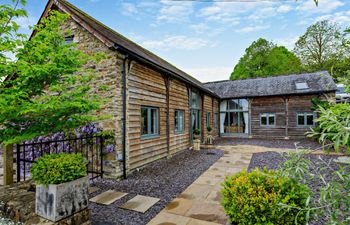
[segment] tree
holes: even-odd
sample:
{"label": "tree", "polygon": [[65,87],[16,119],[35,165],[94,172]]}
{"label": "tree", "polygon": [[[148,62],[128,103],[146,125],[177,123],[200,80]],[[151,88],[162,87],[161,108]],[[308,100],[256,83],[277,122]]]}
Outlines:
{"label": "tree", "polygon": [[293,73],[297,73],[301,71],[301,64],[299,59],[291,52],[283,46],[278,46],[273,43],[266,40],[261,38],[255,41],[245,50],[245,54],[240,58],[239,63],[235,67],[232,73],[230,78],[231,80],[248,78],[263,77],[285,74]]}
{"label": "tree", "polygon": [[296,55],[300,58],[306,70],[311,71],[323,70],[327,70],[337,78],[343,75],[343,70],[344,65],[342,61],[348,56],[348,52],[345,47],[345,34],[340,29],[337,24],[326,20],[320,21],[310,26],[305,33],[298,40],[295,45],[294,51]]}
{"label": "tree", "polygon": [[[88,86],[92,78],[92,69],[89,65],[97,60],[101,59],[101,55],[87,55],[75,48],[75,44],[65,44],[65,36],[70,35],[70,31],[61,29],[64,22],[68,19],[68,15],[53,11],[37,25],[34,27],[35,33],[30,40],[24,41],[21,34],[17,34],[18,26],[12,19],[26,15],[24,10],[19,11],[14,7],[6,5],[0,5],[1,10],[0,29],[0,43],[6,43],[1,50],[0,56],[1,60],[0,71],[1,76],[8,78],[0,84],[0,143],[11,144],[61,131],[70,131],[91,121],[97,119],[93,112],[100,109],[104,101]],[[11,60],[5,56],[9,53],[14,53],[17,60]],[[20,2],[14,1],[15,6]]]}

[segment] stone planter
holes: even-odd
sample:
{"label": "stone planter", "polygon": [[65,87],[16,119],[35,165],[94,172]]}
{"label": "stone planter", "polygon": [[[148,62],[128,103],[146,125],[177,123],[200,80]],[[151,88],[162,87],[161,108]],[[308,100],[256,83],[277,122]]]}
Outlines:
{"label": "stone planter", "polygon": [[36,214],[42,217],[51,221],[56,222],[62,219],[69,217],[78,212],[87,208],[88,204],[89,196],[88,197],[89,177],[83,177],[76,180],[69,182],[56,185],[49,185],[45,187],[44,185],[36,185]]}
{"label": "stone planter", "polygon": [[195,139],[193,142],[194,144],[194,148],[192,148],[196,151],[199,151],[201,147],[200,140],[199,139]]}

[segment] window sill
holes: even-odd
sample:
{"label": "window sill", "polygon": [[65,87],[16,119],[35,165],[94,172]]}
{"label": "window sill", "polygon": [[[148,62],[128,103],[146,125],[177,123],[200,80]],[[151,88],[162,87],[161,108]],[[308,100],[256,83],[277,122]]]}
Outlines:
{"label": "window sill", "polygon": [[141,136],[141,140],[155,139],[160,137],[160,135],[158,134],[154,134],[156,135],[143,135]]}
{"label": "window sill", "polygon": [[180,135],[186,133],[183,131],[175,131],[174,134],[176,135]]}

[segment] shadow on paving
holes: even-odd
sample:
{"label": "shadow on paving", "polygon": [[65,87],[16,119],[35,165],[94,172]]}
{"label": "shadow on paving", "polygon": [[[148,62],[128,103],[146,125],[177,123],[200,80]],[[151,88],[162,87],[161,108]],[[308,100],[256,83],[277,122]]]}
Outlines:
{"label": "shadow on paving", "polygon": [[[146,224],[162,210],[169,202],[180,194],[214,163],[224,154],[219,150],[209,150],[193,151],[187,150],[177,154],[170,159],[165,159],[151,164],[137,172],[133,173],[125,180],[118,181],[102,179],[95,181],[92,185],[101,189],[93,194],[89,197],[93,197],[100,193],[111,189],[116,191],[129,193],[128,195],[110,205],[101,205],[94,203],[90,203],[90,207],[92,211],[92,224],[95,225],[141,225]],[[117,208],[137,195],[143,195],[158,198],[161,200],[144,213],[139,213],[134,211]]]}

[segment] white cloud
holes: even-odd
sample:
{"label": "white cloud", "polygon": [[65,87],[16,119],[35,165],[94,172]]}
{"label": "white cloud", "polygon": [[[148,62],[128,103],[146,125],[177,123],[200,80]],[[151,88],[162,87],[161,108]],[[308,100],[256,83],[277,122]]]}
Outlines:
{"label": "white cloud", "polygon": [[282,5],[277,8],[277,12],[280,13],[286,13],[292,10],[292,7],[289,5],[284,4]]}
{"label": "white cloud", "polygon": [[201,23],[199,24],[194,24],[189,27],[192,29],[197,33],[200,34],[207,32],[209,30],[209,26],[207,24]]}
{"label": "white cloud", "polygon": [[176,36],[167,37],[165,38],[160,40],[156,40],[146,41],[142,42],[142,45],[147,48],[165,50],[173,49],[190,50],[195,50],[207,46],[212,47],[215,45],[210,45],[208,41],[200,38],[189,37],[182,35],[178,35]]}
{"label": "white cloud", "polygon": [[29,26],[32,26],[36,24],[37,22],[35,18],[31,16],[27,16],[29,17],[22,17],[14,19],[14,23],[15,22],[23,29],[29,29]]}
{"label": "white cloud", "polygon": [[276,38],[272,40],[272,42],[277,44],[278,45],[283,46],[290,50],[293,50],[295,44],[299,37],[297,36],[290,36],[288,37],[280,38]]}
{"label": "white cloud", "polygon": [[182,22],[188,20],[190,15],[193,13],[193,6],[192,2],[188,1],[184,2],[180,1],[167,1],[163,0],[162,2],[161,0],[162,6],[159,12],[157,19],[160,22]]}
{"label": "white cloud", "polygon": [[223,66],[219,67],[215,66],[217,67],[209,67],[189,68],[185,68],[184,71],[193,76],[202,82],[206,82],[222,80],[228,80],[232,71],[233,71],[233,66]]}
{"label": "white cloud", "polygon": [[320,13],[329,13],[340,7],[344,6],[346,4],[339,0],[325,0],[319,1],[319,5],[317,7],[314,2],[314,1],[309,0],[307,1],[302,1],[298,7],[295,9],[298,11],[309,14]]}
{"label": "white cloud", "polygon": [[135,4],[126,2],[122,2],[124,3],[121,3],[122,10],[122,14],[127,15],[134,15],[138,13],[138,10]]}
{"label": "white cloud", "polygon": [[275,2],[259,1],[252,2],[250,1],[244,1],[242,2],[215,2],[210,6],[203,8],[199,11],[199,16],[204,18],[209,21],[213,21],[230,24],[236,25],[240,22],[241,18],[248,17],[246,18],[256,20],[269,17],[276,15],[277,10],[276,8],[279,4]]}
{"label": "white cloud", "polygon": [[256,26],[249,26],[241,28],[236,30],[237,33],[247,33],[254,32],[262,30],[267,29],[271,26],[267,25],[258,26],[260,25],[258,25]]}
{"label": "white cloud", "polygon": [[316,18],[316,21],[327,20],[338,23],[338,24],[347,26],[350,22],[350,9],[349,11],[345,11],[337,12],[336,13],[323,15]]}

